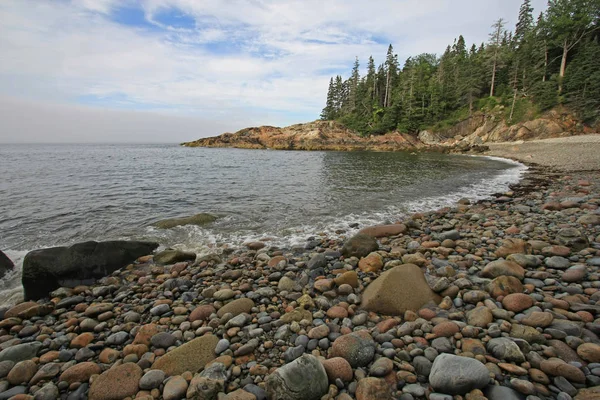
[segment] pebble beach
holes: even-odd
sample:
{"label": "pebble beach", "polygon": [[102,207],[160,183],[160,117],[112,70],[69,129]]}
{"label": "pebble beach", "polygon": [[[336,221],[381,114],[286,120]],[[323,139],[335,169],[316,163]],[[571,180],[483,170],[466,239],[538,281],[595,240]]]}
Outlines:
{"label": "pebble beach", "polygon": [[[144,256],[90,285],[56,289],[47,298],[0,309],[0,399],[87,399],[96,400],[139,399],[246,399],[471,400],[540,399],[600,399],[600,179],[597,150],[576,156],[582,168],[573,168],[561,162],[531,164],[520,183],[490,199],[472,203],[465,198],[452,207],[408,216],[383,226],[350,228],[335,238],[316,233],[301,246],[281,249],[271,245],[269,238],[202,256],[174,249]],[[527,148],[534,160],[544,159],[543,153]]]}

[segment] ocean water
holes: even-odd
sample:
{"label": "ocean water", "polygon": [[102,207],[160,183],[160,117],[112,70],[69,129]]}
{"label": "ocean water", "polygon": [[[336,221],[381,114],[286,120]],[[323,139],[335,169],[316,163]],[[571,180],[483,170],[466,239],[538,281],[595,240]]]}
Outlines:
{"label": "ocean water", "polygon": [[[525,167],[517,163],[491,158],[429,153],[377,152],[316,152],[191,148],[174,145],[93,144],[21,145],[2,144],[0,150],[0,247],[17,265],[16,270],[0,281],[0,304],[17,302],[20,298],[20,269],[23,256],[32,249],[69,244],[87,240],[132,239],[155,240],[161,244],[205,253],[218,250],[223,244],[240,245],[245,242],[268,237],[278,246],[302,244],[312,235],[323,231],[333,235],[338,230],[354,231],[349,226],[357,223],[359,228],[367,225],[397,220],[412,212],[429,210],[452,204],[462,197],[477,200],[508,189],[509,184],[517,182]],[[202,227],[188,226],[164,230],[151,227],[152,223],[165,218],[194,215],[201,212],[211,213],[219,218],[213,223]]]}

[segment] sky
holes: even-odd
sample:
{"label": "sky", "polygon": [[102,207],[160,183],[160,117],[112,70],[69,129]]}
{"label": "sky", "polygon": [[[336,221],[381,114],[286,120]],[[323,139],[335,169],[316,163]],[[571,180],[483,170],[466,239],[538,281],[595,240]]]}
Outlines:
{"label": "sky", "polygon": [[[421,53],[441,53],[461,33],[469,45],[486,41],[493,22],[502,16],[507,22],[507,28],[513,29],[522,0],[186,0],[0,0],[0,143],[25,142],[151,142],[176,143],[259,125],[285,126],[317,119],[324,104],[330,76],[339,74],[348,77],[356,56],[364,73],[369,55],[373,55],[377,64],[383,62],[389,43],[393,45],[400,61]],[[546,0],[532,0],[535,15],[545,8]]]}

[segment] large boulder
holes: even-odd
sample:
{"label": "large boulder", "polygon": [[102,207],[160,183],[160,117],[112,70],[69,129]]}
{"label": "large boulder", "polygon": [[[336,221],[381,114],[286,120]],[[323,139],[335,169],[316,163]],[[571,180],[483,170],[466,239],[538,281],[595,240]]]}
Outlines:
{"label": "large boulder", "polygon": [[174,218],[167,219],[161,220],[152,225],[156,227],[162,229],[170,229],[178,226],[193,225],[201,226],[215,221],[217,218],[216,216],[206,213],[200,213],[195,215],[186,217]]}
{"label": "large boulder", "polygon": [[8,272],[13,270],[14,268],[14,264],[0,249],[0,278],[6,274]]}
{"label": "large boulder", "polygon": [[383,237],[394,236],[399,235],[405,233],[407,229],[406,225],[402,224],[391,224],[387,225],[381,225],[365,227],[358,232],[361,234],[363,234],[377,238]]}
{"label": "large boulder", "polygon": [[438,144],[444,140],[444,139],[441,135],[425,130],[418,133],[418,139],[425,144],[430,145],[434,144]]}
{"label": "large boulder", "polygon": [[23,262],[22,281],[26,300],[35,300],[47,297],[50,292],[62,286],[67,287],[74,287],[78,285],[86,285],[94,283],[96,279],[104,277],[134,261],[139,257],[150,254],[158,247],[158,243],[134,241],[112,241],[100,242],[90,241],[76,244],[69,247],[56,247],[31,251],[25,257]]}
{"label": "large boulder", "polygon": [[329,383],[325,369],[319,360],[313,355],[305,354],[292,362],[281,367],[267,377],[266,384],[266,389],[269,399],[304,400],[317,400],[322,398],[327,392]]}
{"label": "large boulder", "polygon": [[346,257],[350,257],[355,256],[360,258],[366,256],[372,252],[376,251],[380,248],[375,238],[366,234],[358,233],[347,241],[344,244],[341,251],[342,255]]}
{"label": "large boulder", "polygon": [[491,279],[496,278],[500,276],[512,276],[520,280],[523,280],[525,275],[525,269],[515,262],[506,260],[499,259],[501,260],[496,260],[489,263],[484,267],[480,274],[482,277]]}
{"label": "large boulder", "polygon": [[411,264],[403,264],[384,272],[367,287],[363,294],[362,307],[366,310],[388,315],[403,315],[406,310],[417,311],[425,305],[431,302],[440,303],[441,297],[431,290],[422,271],[417,265]]}
{"label": "large boulder", "polygon": [[194,261],[196,258],[196,254],[192,252],[188,252],[180,250],[168,248],[154,255],[153,259],[155,263],[160,264],[167,265],[174,264],[178,262],[189,261]]}
{"label": "large boulder", "polygon": [[114,400],[132,397],[139,391],[139,382],[143,375],[142,369],[135,363],[128,362],[124,364],[108,369],[95,379],[90,388],[88,396],[88,400]]}
{"label": "large boulder", "polygon": [[208,334],[194,339],[182,345],[160,357],[153,363],[152,368],[162,370],[168,376],[180,375],[187,371],[194,373],[198,372],[202,368],[216,357],[215,350],[217,344],[219,340],[216,336]]}

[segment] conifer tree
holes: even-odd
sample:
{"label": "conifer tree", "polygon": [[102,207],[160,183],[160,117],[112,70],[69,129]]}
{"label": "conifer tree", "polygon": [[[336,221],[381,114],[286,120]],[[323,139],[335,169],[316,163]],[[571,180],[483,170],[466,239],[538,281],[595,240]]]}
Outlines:
{"label": "conifer tree", "polygon": [[492,70],[491,74],[490,95],[491,98],[494,94],[496,75],[499,63],[500,62],[502,38],[504,34],[504,21],[501,17],[492,25],[493,31],[490,35],[490,43],[488,47],[491,53],[491,66]]}

